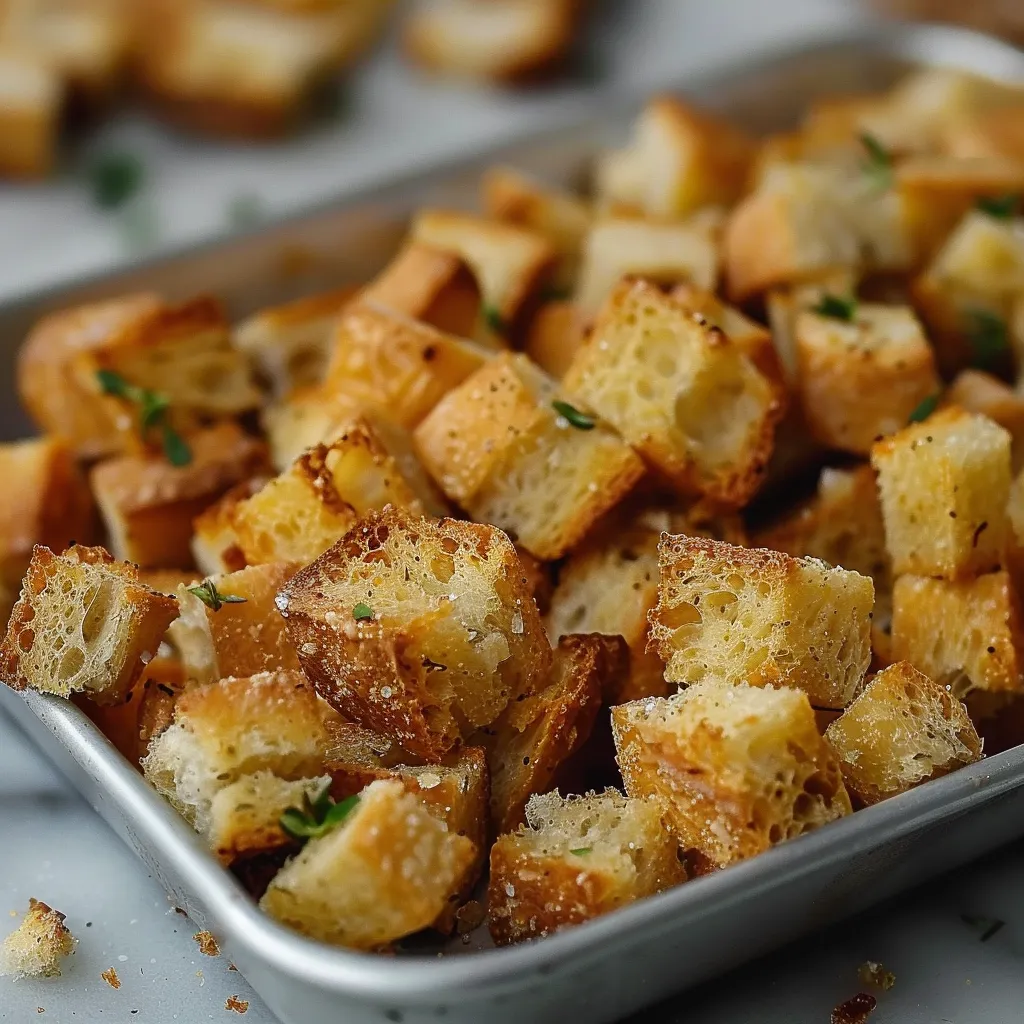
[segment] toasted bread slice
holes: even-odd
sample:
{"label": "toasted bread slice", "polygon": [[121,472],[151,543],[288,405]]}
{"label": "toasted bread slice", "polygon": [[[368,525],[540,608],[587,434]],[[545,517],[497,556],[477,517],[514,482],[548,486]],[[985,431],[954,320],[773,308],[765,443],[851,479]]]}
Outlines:
{"label": "toasted bread slice", "polygon": [[58,71],[43,57],[9,45],[0,40],[0,175],[21,178],[42,178],[49,174],[56,160],[59,124],[64,100],[64,86]]}
{"label": "toasted bread slice", "polygon": [[32,978],[60,976],[61,972],[61,962],[63,958],[73,953],[76,940],[64,923],[66,916],[42,902],[30,897],[29,908],[17,929],[6,937],[0,949],[0,976],[28,977]]}

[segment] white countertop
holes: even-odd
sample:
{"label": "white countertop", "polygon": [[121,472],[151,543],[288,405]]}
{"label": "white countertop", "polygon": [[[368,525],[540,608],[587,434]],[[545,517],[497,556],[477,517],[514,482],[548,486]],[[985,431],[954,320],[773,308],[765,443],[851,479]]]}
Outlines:
{"label": "white countertop", "polygon": [[[140,863],[0,713],[0,935],[18,923],[7,911],[23,911],[31,895],[63,910],[79,943],[61,978],[39,981],[0,979],[0,1021],[98,1024],[103,1021],[198,1024],[207,1020],[270,1024],[275,1020],[225,959],[200,955],[189,920],[177,914]],[[897,974],[896,988],[882,995],[870,1024],[1007,1024],[1024,1019],[1024,846],[1017,846],[852,924],[843,925],[638,1017],[651,1024],[811,1024],[827,1022],[831,1008],[861,990],[856,968],[867,959],[880,961]],[[115,145],[142,155],[151,176],[140,203],[157,214],[160,245],[196,240],[222,231],[228,204],[237,195],[256,194],[267,214],[281,213],[434,157],[515,134],[537,123],[571,91],[515,97],[423,84],[386,48],[353,84],[347,116],[299,140],[277,148],[222,146],[185,139],[131,115],[107,126],[75,159]],[[742,53],[757,41],[767,43],[856,21],[858,14],[839,0],[638,0],[634,3],[603,3],[611,15],[594,37],[593,50],[603,72],[626,87],[641,87]],[[0,300],[40,285],[124,262],[123,218],[97,212],[73,169],[59,182],[31,188],[0,185]],[[960,915],[1003,919],[1007,926],[984,944]],[[224,1008],[229,995],[250,1001],[244,1018]],[[113,966],[123,984],[115,992],[99,976]]]}

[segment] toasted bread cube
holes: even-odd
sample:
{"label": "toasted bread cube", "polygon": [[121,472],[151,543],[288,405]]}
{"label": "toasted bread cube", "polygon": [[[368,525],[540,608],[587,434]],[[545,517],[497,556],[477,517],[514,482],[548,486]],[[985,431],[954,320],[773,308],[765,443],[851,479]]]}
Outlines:
{"label": "toasted bread cube", "polygon": [[647,651],[649,627],[648,614],[656,606],[658,594],[658,531],[638,522],[624,523],[617,518],[605,528],[600,530],[572,552],[560,570],[546,624],[552,642],[570,634],[593,633],[622,637],[629,648],[627,671],[612,681],[606,703],[613,705],[648,696],[666,696],[670,687],[664,676],[664,665],[656,653]]}
{"label": "toasted bread cube", "polygon": [[573,302],[557,300],[543,303],[531,320],[524,344],[524,353],[544,371],[556,379],[561,379],[568,369],[576,353],[585,340],[584,326],[579,309]]}
{"label": "toasted bread cube", "polygon": [[687,685],[701,682],[791,686],[805,690],[817,707],[845,707],[857,692],[870,662],[871,614],[875,596],[871,578],[809,558],[794,559],[782,553],[742,548],[709,539],[664,535],[658,548],[661,578],[658,606],[651,614],[651,638],[666,663],[666,678]]}
{"label": "toasted bread cube", "polygon": [[382,306],[436,328],[440,332],[461,337],[471,336],[478,322],[481,301],[479,289],[472,272],[458,255],[411,239],[380,274],[363,289],[360,296],[361,301],[372,306]]}
{"label": "toasted bread cube", "polygon": [[28,977],[32,978],[60,976],[61,972],[61,960],[74,952],[76,940],[64,923],[66,916],[42,902],[30,897],[29,908],[16,930],[6,937],[0,947],[0,976]]}
{"label": "toasted bread cube", "polygon": [[562,62],[571,44],[578,17],[576,0],[499,0],[483,4],[470,0],[435,0],[409,17],[404,30],[404,50],[418,65],[430,71],[459,78],[512,83],[547,73]]}
{"label": "toasted bread cube", "polygon": [[502,343],[514,335],[530,301],[550,274],[557,256],[555,248],[543,234],[525,227],[452,210],[424,209],[417,213],[411,228],[411,239],[458,256],[470,267],[476,279],[481,297],[483,323],[478,326],[482,340]]}
{"label": "toasted bread cube", "polygon": [[15,604],[0,651],[0,678],[16,690],[28,688],[65,697],[82,692],[98,703],[110,704],[122,701],[146,664],[155,654],[168,626],[178,613],[177,602],[140,584],[136,566],[115,561],[104,549],[75,546],[61,556],[39,545],[33,551],[19,600]]}
{"label": "toasted bread cube", "polygon": [[340,542],[295,576],[279,595],[277,604],[304,669],[321,694],[347,718],[392,738],[412,754],[438,760],[476,729],[491,724],[511,700],[534,689],[547,675],[551,657],[541,621],[510,540],[493,527],[447,520],[417,519],[401,509],[392,509],[367,515]]}
{"label": "toasted bread cube", "polygon": [[177,590],[181,616],[169,627],[168,638],[180,657],[186,677],[204,684],[228,677],[246,678],[267,672],[300,670],[297,654],[288,638],[275,603],[277,594],[293,576],[300,566],[290,563],[269,563],[209,577],[200,585],[212,584],[215,596],[234,598],[217,607],[205,602],[181,584]]}
{"label": "toasted bread cube", "polygon": [[312,802],[332,783],[329,776],[291,780],[279,778],[269,770],[242,776],[218,791],[212,798],[208,820],[205,825],[204,837],[220,862],[226,865],[244,857],[268,853],[293,844],[292,838],[283,831],[279,822],[283,813],[291,807],[302,808],[306,797]]}
{"label": "toasted bread cube", "polygon": [[491,523],[511,532],[520,545],[541,560],[557,559],[573,548],[597,519],[624,497],[643,474],[643,464],[609,425],[577,410],[555,382],[523,356],[508,353],[494,358],[444,398],[416,430],[414,437],[421,460],[447,496],[477,520]]}
{"label": "toasted bread cube", "polygon": [[407,509],[415,515],[444,513],[444,503],[436,495],[422,470],[408,464],[416,459],[403,432],[398,428],[389,429],[383,421],[363,416],[347,425],[329,442],[315,445],[302,454],[290,467],[253,496],[236,504],[231,517],[237,545],[249,565],[283,561],[307,565],[348,532],[356,521],[368,511],[391,505]]}
{"label": "toasted bread cube", "polygon": [[942,138],[942,150],[950,156],[962,159],[1013,161],[1019,164],[1024,158],[1024,104],[1018,99],[983,111],[974,111],[968,116],[959,118],[946,125]]}
{"label": "toasted bread cube", "polygon": [[300,853],[275,876],[260,903],[261,908],[282,923],[321,941],[358,949],[375,949],[428,926],[443,913],[452,894],[456,891],[476,851],[471,840],[451,832],[397,781],[381,781],[369,784],[344,822],[326,835],[309,841]]}
{"label": "toasted bread cube", "polygon": [[612,691],[627,662],[627,649],[621,638],[590,634],[561,637],[554,652],[551,673],[545,687],[521,701],[512,702],[495,723],[483,730],[478,742],[487,750],[491,781],[491,821],[496,835],[510,831],[523,822],[528,799],[551,788],[558,767],[584,745],[592,730],[605,693]]}
{"label": "toasted bread cube", "polygon": [[[598,163],[596,174],[596,197],[605,206],[618,204],[631,205],[638,200],[643,211],[652,216],[670,219],[684,217],[701,207],[709,205],[731,206],[742,193],[755,149],[753,141],[743,132],[719,118],[698,111],[676,97],[663,95],[649,100],[634,126],[632,140],[626,149],[613,154],[613,168],[610,174],[605,169],[607,157]],[[623,179],[621,164],[625,160],[636,164],[636,179],[640,184],[639,195],[634,187],[619,192],[616,187]]]}
{"label": "toasted bread cube", "polygon": [[1019,695],[1024,689],[1024,637],[1019,600],[1009,574],[1001,571],[956,582],[907,574],[897,578],[893,596],[892,657],[898,661],[906,661],[942,686],[948,686],[953,696],[965,700],[974,715],[976,701],[981,707],[987,699]]}
{"label": "toasted bread cube", "polygon": [[540,937],[593,918],[686,881],[686,872],[679,859],[677,844],[661,823],[665,807],[656,800],[633,800],[611,789],[602,792],[562,798],[557,792],[532,797],[526,809],[527,823],[516,832],[501,836],[492,848],[489,894],[489,928],[496,944],[503,945]]}
{"label": "toasted bread cube", "polygon": [[0,44],[0,176],[13,176],[21,178],[41,178],[49,174],[56,159],[57,137],[63,103],[63,83],[57,70],[42,57],[22,49]]}
{"label": "toasted bread cube", "polygon": [[501,221],[526,227],[546,237],[560,256],[552,277],[552,285],[555,289],[570,288],[575,281],[583,242],[593,216],[586,202],[571,193],[542,183],[514,169],[498,166],[487,171],[481,182],[481,205],[487,215]]}
{"label": "toasted bread cube", "polygon": [[233,486],[193,520],[192,555],[199,574],[205,576],[236,571],[246,566],[245,558],[239,546],[233,522],[234,509],[242,502],[260,491],[268,482],[269,478],[263,474],[258,474]]}
{"label": "toasted bread cube", "polygon": [[142,766],[147,779],[200,833],[208,830],[213,799],[221,789],[242,777],[266,770],[287,781],[320,776],[332,742],[332,730],[339,716],[319,698],[300,672],[267,672],[248,678],[228,678],[212,684],[186,690],[176,700],[173,723],[151,741]]}
{"label": "toasted bread cube", "polygon": [[932,350],[912,309],[905,307],[858,303],[851,323],[807,310],[797,317],[795,333],[799,371],[800,397],[806,422],[819,441],[829,447],[861,455],[869,454],[875,440],[901,430],[922,401],[940,390]]}
{"label": "toasted bread cube", "polygon": [[586,343],[578,352],[563,382],[563,389],[606,418],[642,456],[686,496],[704,496],[725,506],[743,506],[760,486],[772,447],[775,424],[782,414],[775,387],[725,335],[645,281],[625,281],[611,294]]}
{"label": "toasted bread cube", "polygon": [[595,220],[584,241],[583,255],[575,301],[582,314],[588,318],[594,317],[622,277],[637,276],[661,284],[689,282],[705,290],[714,289],[718,276],[718,224],[716,219],[700,217],[677,223],[643,219],[620,215],[604,215]]}
{"label": "toasted bread cube", "polygon": [[1011,482],[1010,435],[991,420],[953,407],[941,410],[920,423],[912,423],[897,434],[878,442],[872,450],[872,461],[877,473],[888,547],[896,574],[912,573],[956,579],[998,567],[1008,535],[1007,506]]}
{"label": "toasted bread cube", "polygon": [[69,446],[58,438],[44,437],[0,445],[0,479],[10,482],[6,496],[0,503],[0,584],[9,592],[17,593],[36,543],[60,552],[73,542],[88,544],[94,539],[96,523],[92,499],[84,476],[79,469]]}
{"label": "toasted bread cube", "polygon": [[108,533],[114,557],[132,561],[146,568],[189,567],[193,564],[192,549],[193,519],[234,485],[267,468],[266,445],[246,434],[233,421],[226,421],[188,437],[191,459],[186,466],[171,465],[163,455],[121,455],[99,463],[90,473],[90,482]]}
{"label": "toasted bread cube", "polygon": [[327,440],[345,423],[349,422],[367,410],[367,400],[343,391],[323,386],[312,386],[295,390],[281,400],[270,404],[262,410],[261,421],[267,440],[273,466],[279,471],[284,471],[309,448]]}
{"label": "toasted bread cube", "polygon": [[332,347],[333,328],[337,319],[359,291],[354,286],[343,287],[305,297],[279,306],[264,308],[238,325],[233,332],[233,345],[248,357],[261,377],[270,384],[272,395],[280,399],[297,388],[319,384],[325,376]]}
{"label": "toasted bread cube", "polygon": [[666,821],[677,835],[682,849],[695,851],[698,865],[716,869],[757,854],[782,841],[799,836],[852,811],[836,755],[820,735],[807,693],[787,687],[725,686],[706,681],[670,697],[633,702],[612,710],[612,724],[619,764],[628,794],[636,798],[658,797],[667,804]]}
{"label": "toasted bread cube", "polygon": [[1011,454],[1013,469],[1018,470],[1024,462],[1024,394],[1010,387],[997,377],[983,371],[967,369],[959,373],[946,390],[942,400],[969,412],[986,417],[1005,429],[1011,436]]}
{"label": "toasted bread cube", "polygon": [[943,688],[905,662],[899,662],[880,671],[838,719],[829,725],[824,734],[838,757],[848,792],[863,804],[873,804],[981,759],[982,743],[964,705]]}
{"label": "toasted bread cube", "polygon": [[430,412],[441,398],[483,365],[489,355],[487,350],[471,342],[449,335],[385,307],[361,302],[349,310],[336,327],[332,356],[325,385],[326,391],[350,395],[385,411],[396,424],[411,430]]}

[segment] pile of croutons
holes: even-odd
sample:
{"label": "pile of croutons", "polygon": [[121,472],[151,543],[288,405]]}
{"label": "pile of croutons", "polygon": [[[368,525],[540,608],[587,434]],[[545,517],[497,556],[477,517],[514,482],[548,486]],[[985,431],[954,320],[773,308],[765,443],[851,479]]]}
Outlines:
{"label": "pile of croutons", "polygon": [[580,198],[501,167],[484,176],[481,214],[427,208],[414,215],[405,244],[375,279],[228,322],[216,301],[139,294],[52,314],[32,331],[18,359],[20,394],[44,435],[2,447],[0,586],[13,609],[0,660],[5,682],[74,699],[278,920],[331,944],[381,950],[413,932],[468,930],[481,921],[478,884],[489,860],[487,919],[496,943],[539,937],[731,864],[980,759],[983,735],[996,748],[1024,740],[1020,580],[1024,562],[1024,395],[1024,216],[1024,95],[959,73],[927,71],[881,95],[816,104],[798,131],[759,142],[671,97],[649,102],[627,147],[599,157],[592,196]]}

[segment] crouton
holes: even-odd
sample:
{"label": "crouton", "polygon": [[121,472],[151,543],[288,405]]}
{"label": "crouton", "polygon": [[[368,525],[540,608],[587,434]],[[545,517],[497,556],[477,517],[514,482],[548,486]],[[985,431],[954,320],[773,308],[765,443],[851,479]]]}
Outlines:
{"label": "crouton", "polygon": [[513,83],[547,74],[563,61],[572,42],[578,15],[578,0],[504,0],[483,4],[470,0],[435,0],[431,4],[410,16],[404,27],[404,49],[410,58],[426,70],[454,77],[488,81]]}
{"label": "crouton", "polygon": [[365,286],[360,295],[361,302],[374,306],[382,306],[457,337],[470,337],[478,322],[481,302],[479,289],[473,274],[464,262],[453,253],[412,240],[407,243],[377,277]]}
{"label": "crouton", "polygon": [[545,687],[524,699],[512,702],[496,722],[482,731],[477,740],[487,751],[491,782],[491,818],[495,834],[507,833],[522,823],[528,798],[551,788],[558,767],[581,747],[589,737],[605,694],[613,691],[627,664],[628,650],[621,638],[591,634],[560,637],[554,653],[551,672]]}
{"label": "crouton", "polygon": [[949,156],[960,159],[1011,161],[1020,164],[1024,159],[1024,105],[1019,100],[999,105],[987,110],[974,112],[969,116],[956,119],[946,125],[942,134],[942,149]]}
{"label": "crouton", "polygon": [[547,677],[551,656],[537,608],[530,596],[512,544],[502,532],[488,526],[445,520],[416,519],[401,509],[370,513],[331,549],[295,576],[276,600],[303,667],[321,695],[349,719],[392,738],[413,754],[438,760],[473,731],[494,721],[513,698],[532,692]]}
{"label": "crouton", "polygon": [[1015,390],[993,375],[983,371],[968,369],[958,374],[943,394],[943,401],[972,413],[986,417],[1005,429],[1011,435],[1011,458],[1013,469],[1018,470],[1024,462],[1024,394]]}
{"label": "crouton", "polygon": [[0,43],[0,162],[0,175],[24,178],[42,178],[49,174],[56,160],[57,141],[64,96],[63,83],[57,70],[41,56]]}
{"label": "crouton", "polygon": [[907,574],[897,578],[893,591],[892,659],[907,662],[939,684],[948,687],[953,696],[965,700],[974,718],[975,704],[982,708],[988,700],[1020,695],[1024,688],[1024,637],[1019,599],[1009,575],[1003,570],[956,582]]}
{"label": "crouton", "polygon": [[267,853],[291,845],[294,841],[280,826],[280,817],[291,807],[303,807],[305,798],[314,801],[332,783],[329,776],[291,780],[279,778],[269,770],[242,776],[216,792],[211,801],[209,817],[204,830],[204,838],[221,863],[227,865],[243,857]]}
{"label": "crouton", "polygon": [[288,563],[268,563],[244,568],[235,572],[208,577],[193,590],[180,586],[177,591],[181,616],[169,627],[168,638],[180,657],[186,677],[205,684],[228,677],[244,678],[272,671],[300,671],[297,655],[285,632],[284,624],[276,610],[275,601],[277,593],[293,576],[300,566]]}
{"label": "crouton", "polygon": [[270,478],[263,474],[258,474],[235,485],[193,520],[193,534],[191,546],[194,563],[200,575],[206,576],[235,571],[245,567],[245,558],[239,546],[233,522],[234,510],[239,504],[262,490]]}
{"label": "crouton", "polygon": [[61,960],[74,952],[76,940],[64,923],[66,916],[42,902],[30,897],[28,909],[16,930],[6,937],[0,949],[0,976],[9,975],[16,977],[51,977],[61,975]]}
{"label": "crouton", "polygon": [[818,440],[828,447],[866,456],[877,439],[899,431],[924,399],[937,394],[940,388],[931,348],[913,311],[906,307],[856,302],[847,321],[816,311],[805,311],[797,317],[795,333],[799,371],[799,390],[805,420]]}
{"label": "crouton", "polygon": [[584,326],[580,312],[575,303],[568,301],[551,301],[542,304],[530,322],[524,344],[524,353],[544,371],[556,379],[561,379],[564,375],[585,338]]}
{"label": "crouton", "polygon": [[444,333],[387,308],[361,302],[350,309],[336,326],[332,356],[325,384],[326,392],[346,394],[386,411],[390,419],[400,426],[411,430],[427,415],[444,395],[484,364],[490,354],[480,346]]}
{"label": "crouton", "polygon": [[279,471],[284,471],[307,449],[328,439],[342,423],[350,421],[365,411],[367,404],[366,400],[336,389],[318,386],[296,389],[280,400],[267,405],[262,412],[261,421],[270,451],[272,464]]}
{"label": "crouton", "polygon": [[658,593],[658,531],[638,522],[630,524],[619,521],[624,515],[600,530],[572,552],[560,570],[546,624],[552,642],[570,634],[591,633],[621,636],[629,647],[627,671],[612,680],[606,703],[614,705],[648,696],[666,696],[670,687],[664,676],[664,665],[656,653],[647,651],[649,612],[656,606]]}
{"label": "crouton", "polygon": [[679,859],[676,842],[662,824],[663,805],[655,800],[633,800],[611,789],[599,793],[561,798],[557,792],[532,797],[526,809],[527,824],[514,833],[501,836],[492,848],[489,894],[489,928],[496,944],[502,945],[545,936],[565,927],[575,925],[686,881],[686,872]]}
{"label": "crouton", "polygon": [[331,727],[338,722],[338,715],[320,699],[299,672],[270,672],[247,678],[229,678],[213,684],[186,690],[176,700],[173,723],[151,741],[142,765],[147,780],[201,833],[209,829],[212,801],[218,791],[242,777],[266,770],[287,781],[320,776],[331,744]]}
{"label": "crouton", "polygon": [[760,486],[772,447],[774,428],[782,412],[774,386],[724,334],[647,283],[626,281],[616,288],[602,311],[586,344],[579,350],[562,383],[565,391],[605,417],[639,453],[685,496],[705,496],[723,506],[743,506]]}
{"label": "crouton", "polygon": [[666,678],[681,684],[742,682],[757,685],[784,685],[804,689],[817,707],[845,707],[855,695],[869,666],[871,621],[874,594],[871,578],[809,558],[796,559],[778,552],[742,548],[712,540],[665,535],[658,546],[661,579],[658,605],[651,614],[651,639],[666,663]]}
{"label": "crouton", "polygon": [[96,520],[92,499],[84,475],[80,472],[69,446],[57,437],[43,437],[0,445],[0,478],[10,483],[5,499],[0,504],[0,582],[8,592],[17,593],[36,544],[60,551],[74,543],[90,544],[95,537]]}
{"label": "crouton", "polygon": [[578,285],[574,300],[585,318],[594,317],[622,277],[637,276],[661,284],[692,283],[703,290],[714,289],[718,276],[718,222],[703,216],[680,222],[664,222],[620,215],[606,215],[596,218],[585,238]]}
{"label": "crouton", "polygon": [[488,170],[481,180],[481,204],[485,214],[500,221],[523,226],[546,237],[558,254],[558,263],[552,273],[551,284],[554,289],[570,289],[576,279],[582,244],[592,218],[591,210],[583,200],[569,192],[544,184],[516,170],[499,166]]}
{"label": "crouton", "polygon": [[625,496],[644,473],[641,461],[608,424],[576,408],[573,398],[524,356],[508,353],[494,358],[445,397],[415,431],[414,437],[421,461],[448,497],[478,521],[489,522],[510,532],[519,544],[541,560],[559,559],[577,543],[598,518]]}
{"label": "crouton", "polygon": [[172,465],[164,455],[124,455],[105,460],[91,470],[89,480],[105,524],[114,556],[148,568],[189,568],[193,563],[192,548],[193,520],[233,486],[268,468],[266,445],[244,433],[233,421],[226,421],[190,436],[187,441],[191,456],[186,465]]}
{"label": "crouton", "polygon": [[990,420],[953,407],[943,409],[919,423],[912,423],[897,434],[878,442],[872,450],[872,462],[877,474],[887,542],[895,574],[912,573],[956,579],[998,567],[1008,535],[1007,508],[1011,479],[1010,434]]}
{"label": "crouton", "polygon": [[368,785],[345,820],[327,834],[312,840],[273,878],[259,906],[280,922],[320,941],[360,949],[375,949],[428,926],[441,915],[476,852],[471,840],[452,833],[398,782],[381,780]]}
{"label": "crouton", "polygon": [[848,792],[863,804],[873,804],[976,761],[982,756],[982,743],[964,705],[940,686],[905,662],[899,662],[879,672],[840,717],[826,728],[825,736],[837,755]]}
{"label": "crouton", "polygon": [[514,337],[531,300],[549,276],[557,256],[556,250],[544,235],[524,227],[452,210],[422,209],[416,213],[411,229],[411,239],[458,256],[470,267],[476,279],[480,293],[482,323],[478,325],[479,338],[494,343],[504,343]]}
{"label": "crouton", "polygon": [[138,570],[132,565],[115,561],[103,548],[73,547],[61,556],[39,545],[33,551],[19,600],[13,610],[4,640],[0,645],[0,678],[16,690],[28,688],[65,697],[82,692],[101,705],[121,702],[147,663],[155,653],[168,626],[178,613],[177,601],[145,588],[138,580]]}
{"label": "crouton", "polygon": [[[633,127],[633,137],[627,148],[605,155],[597,164],[595,193],[603,206],[638,203],[643,212],[655,217],[670,219],[685,217],[701,207],[712,205],[730,206],[737,200],[743,190],[755,148],[754,142],[737,128],[712,115],[700,112],[676,97],[664,95],[649,99]],[[621,190],[621,182],[636,180],[638,185]],[[635,165],[634,173],[623,173],[623,163]]]}
{"label": "crouton", "polygon": [[319,384],[326,372],[332,345],[332,332],[336,320],[360,289],[352,286],[345,286],[315,294],[275,307],[264,308],[238,325],[232,335],[233,345],[247,356],[262,379],[269,383],[272,396],[280,399],[297,388]]}
{"label": "crouton", "polygon": [[797,837],[852,811],[836,755],[819,733],[807,694],[796,689],[699,683],[671,697],[638,701],[612,709],[612,722],[618,761],[629,796],[636,798],[658,797],[667,804],[666,821],[676,834],[682,849],[694,852],[701,868],[719,868],[759,853],[780,842]]}

